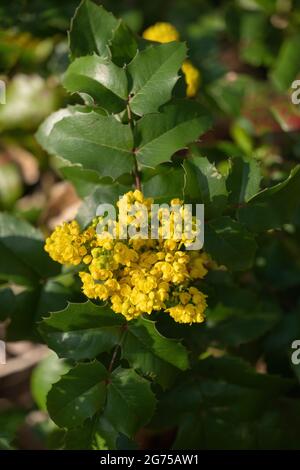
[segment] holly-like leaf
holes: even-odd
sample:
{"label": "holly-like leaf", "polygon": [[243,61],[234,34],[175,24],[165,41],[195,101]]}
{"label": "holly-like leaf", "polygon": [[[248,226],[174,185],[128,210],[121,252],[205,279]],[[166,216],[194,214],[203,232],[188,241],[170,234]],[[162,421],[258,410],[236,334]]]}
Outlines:
{"label": "holly-like leaf", "polygon": [[66,374],[62,376],[60,380],[53,385],[47,397],[47,407],[51,418],[58,426],[62,427],[73,428],[81,425],[87,418],[91,418],[96,412],[101,410],[105,404],[106,394],[106,388],[105,381],[107,378],[107,371],[101,363],[94,361],[95,362],[78,364]]}
{"label": "holly-like leaf", "polygon": [[260,187],[260,182],[262,177],[260,167],[257,160],[237,157],[232,159],[231,170],[226,182],[227,189],[229,193],[229,201],[234,204],[241,204],[247,201],[259,191]]}
{"label": "holly-like leaf", "polygon": [[[52,131],[55,124],[62,120],[63,118],[73,116],[77,114],[87,113],[91,111],[90,107],[82,105],[76,105],[72,106],[68,106],[67,108],[63,108],[53,113],[45,119],[39,128],[35,136],[40,145],[47,151],[50,153],[55,153],[50,146],[50,136]],[[104,115],[105,115],[105,111],[98,107],[97,112]]]}
{"label": "holly-like leaf", "polygon": [[156,402],[154,394],[151,390],[149,382],[141,377],[133,369],[124,369],[118,368],[112,373],[108,387],[108,394],[105,412],[105,416],[118,431],[129,437],[133,436],[137,432],[139,428],[146,424],[151,418],[153,414]]}
{"label": "holly-like leaf", "polygon": [[136,54],[138,46],[137,41],[133,33],[122,19],[118,25],[110,42],[110,50],[112,55],[112,59],[115,63],[121,67],[130,62]]}
{"label": "holly-like leaf", "polygon": [[119,122],[112,116],[102,116],[94,112],[86,114],[82,114],[64,118],[55,124],[49,138],[50,146],[50,150],[65,159],[74,164],[81,164],[85,169],[96,170],[103,176],[108,176],[115,178],[124,173],[130,172],[133,167],[133,157],[132,153],[133,139],[129,125],[124,125]]}
{"label": "holly-like leaf", "polygon": [[187,159],[184,163],[184,168],[186,172],[186,177],[185,194],[187,198],[194,200],[205,205],[205,216],[206,218],[219,216],[224,210],[227,203],[227,194],[226,184],[224,176],[219,173],[215,166],[209,162],[207,158],[195,156]]}
{"label": "holly-like leaf", "polygon": [[170,100],[172,90],[178,78],[177,73],[186,56],[186,48],[185,43],[175,42],[165,44],[150,46],[144,50],[139,52],[128,66],[128,70],[133,82],[131,93],[130,108],[135,114],[140,115],[156,112],[160,106]]}
{"label": "holly-like leaf", "polygon": [[175,340],[169,339],[161,335],[157,330],[155,326],[155,322],[142,318],[129,325],[128,330],[124,341],[122,345],[122,353],[132,367],[140,370],[151,377],[165,388],[171,384],[173,380],[180,370],[186,370],[189,366],[187,351],[182,344]]}
{"label": "holly-like leaf", "polygon": [[300,179],[300,165],[297,165],[291,172],[288,178],[284,181],[270,188],[263,190],[251,198],[246,205],[238,210],[238,217],[239,221],[252,231],[258,232],[271,229],[280,228],[284,223],[288,223],[299,205],[299,199],[298,199]]}
{"label": "holly-like leaf", "polygon": [[71,52],[73,58],[88,55],[96,52],[99,55],[108,54],[108,45],[113,36],[114,32],[118,26],[119,22],[112,14],[108,12],[102,7],[89,0],[83,0],[77,9],[74,17],[71,23],[71,29],[69,35],[69,40]]}
{"label": "holly-like leaf", "polygon": [[11,215],[4,213],[0,213],[0,279],[13,281],[25,285],[36,283],[40,279],[44,279],[48,277],[57,275],[60,270],[59,266],[51,260],[44,250],[44,242],[41,233],[27,222]]}
{"label": "holly-like leaf", "polygon": [[93,98],[94,102],[110,112],[115,113],[121,112],[126,106],[126,102],[128,95],[128,85],[125,70],[112,63],[109,59],[95,55],[83,57],[77,59],[70,65],[65,74],[63,80],[63,85],[69,92],[74,93],[74,92],[87,94]]}
{"label": "holly-like leaf", "polygon": [[136,134],[135,151],[139,166],[154,167],[160,163],[170,160],[171,156],[177,151],[183,148],[189,143],[195,140],[210,127],[211,121],[209,116],[198,103],[190,101],[183,100],[164,106],[160,113],[148,114],[138,121]]}
{"label": "holly-like leaf", "polygon": [[224,265],[233,270],[244,270],[248,269],[253,265],[255,252],[256,252],[256,243],[252,234],[251,234],[240,224],[227,216],[223,216],[212,220],[205,225],[205,237],[204,248],[218,264]]}
{"label": "holly-like leaf", "polygon": [[68,430],[65,436],[65,444],[64,448],[68,450],[112,450],[116,449],[116,444],[118,436],[118,432],[113,427],[103,416],[87,419],[81,427]]}
{"label": "holly-like leaf", "polygon": [[106,306],[101,307],[89,302],[79,304],[69,303],[65,310],[52,313],[49,317],[44,319],[39,327],[41,333],[48,346],[56,352],[59,357],[69,358],[75,360],[90,359],[94,358],[102,352],[110,350],[113,346],[117,344],[121,333],[121,328],[125,322],[123,317],[114,313]]}
{"label": "holly-like leaf", "polygon": [[[154,198],[156,203],[167,203],[174,198],[184,199],[185,175],[182,165],[175,167],[172,165],[167,164],[156,167],[155,171],[149,170],[152,174],[149,178],[149,176],[142,183],[143,192],[145,196]],[[143,175],[145,175],[147,171],[143,170]]]}

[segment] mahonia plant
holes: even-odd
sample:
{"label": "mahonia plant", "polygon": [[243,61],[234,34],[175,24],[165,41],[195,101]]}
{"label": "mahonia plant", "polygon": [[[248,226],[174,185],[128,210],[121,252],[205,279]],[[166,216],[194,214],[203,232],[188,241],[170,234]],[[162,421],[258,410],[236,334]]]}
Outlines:
{"label": "mahonia plant", "polygon": [[[240,358],[225,355],[227,350],[233,353],[239,346],[259,338],[273,327],[279,317],[267,300],[263,304],[247,294],[237,273],[253,268],[257,246],[266,232],[269,237],[289,221],[296,208],[300,176],[299,166],[295,166],[287,180],[260,191],[261,173],[257,160],[237,154],[221,169],[212,157],[206,158],[195,144],[211,126],[212,119],[205,105],[205,83],[200,85],[200,72],[187,57],[187,47],[172,24],[159,23],[148,28],[140,38],[123,22],[90,0],[83,0],[76,11],[69,33],[70,63],[62,79],[63,86],[73,96],[71,105],[52,114],[38,130],[37,139],[47,152],[54,156],[60,175],[72,182],[83,202],[75,220],[57,227],[44,244],[42,234],[27,223],[7,214],[0,214],[0,279],[22,287],[17,293],[9,287],[0,290],[0,299],[4,309],[0,320],[8,318],[8,340],[42,339],[55,353],[36,369],[33,380],[33,392],[40,409],[47,410],[53,423],[60,428],[62,439],[56,447],[72,449],[111,449],[132,447],[137,433],[143,428],[175,430],[174,448],[200,447],[213,430],[213,436],[229,434],[228,427],[223,424],[230,415],[231,431],[234,421],[249,415],[229,408],[233,402],[239,411],[254,395],[256,413],[253,423],[269,404],[269,396],[262,387],[272,391],[273,398],[292,385],[281,378],[259,374]],[[96,212],[99,204],[132,205],[142,202],[149,208],[152,203],[200,203],[205,205],[204,246],[202,250],[188,250],[189,239],[159,238],[145,240],[133,237],[126,240],[118,237],[118,219],[114,224],[115,238],[99,237],[97,226],[101,221]],[[262,428],[273,422],[268,414]]]}

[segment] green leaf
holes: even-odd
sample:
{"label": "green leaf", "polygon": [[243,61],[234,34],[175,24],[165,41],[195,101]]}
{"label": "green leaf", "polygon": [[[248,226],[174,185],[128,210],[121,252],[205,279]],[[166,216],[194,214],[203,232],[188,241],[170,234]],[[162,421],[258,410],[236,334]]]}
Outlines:
{"label": "green leaf", "polygon": [[77,58],[69,67],[64,75],[63,82],[64,87],[70,92],[85,93],[92,97],[94,102],[110,112],[115,113],[121,112],[126,106],[126,102],[128,95],[128,87],[126,74],[125,70],[112,63],[109,59],[95,55]]}
{"label": "green leaf", "polygon": [[194,156],[184,161],[184,167],[186,174],[185,194],[188,199],[194,200],[205,205],[205,218],[215,217],[223,213],[227,203],[227,192],[225,178],[221,175],[213,164],[211,164],[207,158]]}
{"label": "green leaf", "polygon": [[278,317],[277,313],[266,311],[268,312],[252,312],[254,313],[238,316],[232,316],[223,321],[220,322],[208,333],[213,341],[218,341],[223,345],[237,347],[241,345],[255,340],[261,337],[271,330],[278,321]]}
{"label": "green leaf", "polygon": [[178,101],[177,102],[164,106],[160,113],[147,115],[138,121],[136,132],[135,152],[139,166],[154,167],[160,163],[170,160],[171,156],[177,151],[185,147],[189,143],[195,140],[210,127],[211,121],[209,117],[201,105],[195,102],[186,100]]}
{"label": "green leaf", "polygon": [[73,106],[69,106],[66,108],[61,109],[53,113],[45,119],[39,128],[35,136],[40,145],[46,150],[50,153],[55,153],[50,146],[50,136],[52,131],[55,124],[62,120],[63,118],[73,116],[79,114],[90,112],[90,108],[86,106],[80,105]]}
{"label": "green leaf", "polygon": [[53,129],[54,125],[65,117],[71,116],[73,114],[70,108],[63,108],[53,113],[46,119],[43,122],[40,126],[36,134],[36,138],[40,145],[49,152],[51,152],[49,145],[49,137]]}
{"label": "green leaf", "polygon": [[60,357],[70,358],[74,360],[90,359],[94,358],[99,354],[105,351],[109,351],[113,346],[117,344],[121,333],[121,327],[126,323],[122,316],[114,313],[106,306],[101,307],[89,302],[79,304],[69,303],[66,309],[58,312],[53,313],[40,324],[39,329],[44,339],[50,348],[54,350]]}
{"label": "green leaf", "polygon": [[[184,171],[182,166],[176,167],[170,164],[157,166],[154,171],[148,170],[153,174],[142,182],[142,188],[145,196],[154,198],[156,203],[169,203],[172,198],[184,198],[185,176]],[[145,176],[145,169],[141,175]]]}
{"label": "green leaf", "polygon": [[232,159],[230,172],[226,182],[228,193],[229,191],[229,201],[233,204],[240,204],[248,201],[260,190],[260,182],[262,177],[260,167],[257,161],[253,159],[243,158],[236,157]]}
{"label": "green leaf", "polygon": [[264,391],[270,394],[278,394],[288,390],[293,386],[293,380],[274,375],[257,373],[246,361],[241,358],[232,356],[223,356],[221,357],[209,357],[198,362],[196,369],[202,376],[211,379],[221,380],[233,384]]}
{"label": "green leaf", "polygon": [[105,380],[107,379],[107,372],[103,365],[96,361],[95,362],[78,364],[66,374],[62,376],[60,380],[52,386],[47,398],[47,407],[51,418],[58,426],[62,427],[73,428],[79,426],[88,418],[92,417],[96,412],[101,410],[105,404],[106,392]]}
{"label": "green leaf", "polygon": [[280,49],[277,60],[274,67],[273,71],[271,73],[271,77],[274,83],[279,90],[286,92],[290,87],[293,81],[297,76],[300,70],[299,45],[300,37],[299,33],[295,35],[287,38],[283,43]]}
{"label": "green leaf", "polygon": [[292,217],[299,205],[299,199],[298,199],[300,179],[300,165],[297,165],[291,172],[288,178],[284,181],[272,187],[263,190],[251,198],[246,206],[242,207],[238,210],[238,220],[246,226],[250,230],[256,232],[272,229],[279,228],[285,223],[290,222]]}
{"label": "green leaf", "polygon": [[157,330],[155,326],[155,322],[142,318],[129,325],[127,333],[124,341],[122,345],[122,354],[132,367],[139,370],[148,375],[164,387],[169,386],[180,370],[186,370],[189,366],[187,351],[182,344],[175,340],[169,339],[161,335]]}
{"label": "green leaf", "polygon": [[67,166],[59,169],[60,173],[64,179],[69,180],[74,186],[76,191],[80,198],[84,198],[91,194],[97,187],[101,182],[101,178],[97,172],[93,170],[84,170],[83,168],[76,166]]}
{"label": "green leaf", "polygon": [[148,423],[153,414],[156,402],[154,394],[151,390],[149,382],[142,378],[133,369],[124,369],[118,368],[112,374],[108,388],[108,394],[105,412],[105,416],[117,430],[129,437],[133,436],[138,430],[141,427]]}
{"label": "green leaf", "polygon": [[110,48],[113,62],[122,67],[133,59],[137,51],[138,46],[137,41],[134,35],[122,19],[115,31],[112,39],[110,42]]}
{"label": "green leaf", "polygon": [[244,98],[246,94],[247,90],[251,84],[249,76],[237,76],[237,79],[231,82],[226,76],[214,81],[208,86],[209,93],[216,102],[219,108],[225,113],[236,118],[240,116],[243,104]]}
{"label": "green leaf", "polygon": [[43,316],[48,315],[49,311],[54,311],[64,308],[73,295],[70,289],[53,280],[49,280],[45,283],[23,291],[15,296],[12,310],[9,315],[10,321],[7,330],[7,340],[14,341],[28,339],[41,340],[36,330],[37,324]]}
{"label": "green leaf", "polygon": [[170,100],[172,90],[178,78],[177,73],[183,62],[186,56],[186,44],[177,42],[172,42],[165,44],[150,46],[144,50],[138,53],[129,65],[128,70],[133,82],[131,93],[130,107],[133,112],[139,115],[156,112],[161,105]]}
{"label": "green leaf", "polygon": [[41,233],[24,220],[5,213],[0,213],[0,279],[13,281],[22,285],[26,285],[38,282],[39,279],[44,279],[58,274],[60,270],[59,266],[51,260],[44,250],[44,242]]}
{"label": "green leaf", "polygon": [[240,28],[241,32],[240,45],[240,53],[242,61],[250,64],[255,67],[264,66],[270,66],[276,57],[278,38],[276,30],[272,25],[268,16],[260,12],[248,12],[242,15]]}
{"label": "green leaf", "polygon": [[91,113],[78,115],[67,117],[56,123],[50,135],[50,151],[54,152],[58,155],[74,164],[81,164],[85,169],[96,170],[103,176],[108,176],[116,178],[124,173],[132,171],[133,165],[133,157],[132,153],[133,141],[131,130],[129,125],[124,125],[119,122],[112,116],[102,116],[96,113],[92,112]]}
{"label": "green leaf", "polygon": [[52,384],[58,381],[60,377],[68,372],[70,368],[65,361],[58,359],[55,353],[52,352],[38,364],[33,371],[31,378],[31,392],[34,399],[40,410],[47,411],[46,401],[49,390],[50,391]]}
{"label": "green leaf", "polygon": [[93,2],[89,0],[83,0],[79,6],[71,23],[71,29],[69,35],[69,40],[71,52],[73,58],[88,55],[96,52],[99,55],[108,54],[108,45],[110,40],[111,40],[119,22],[113,15],[105,10],[102,6],[98,6]]}
{"label": "green leaf", "polygon": [[80,207],[77,216],[78,221],[82,227],[86,227],[95,217],[98,206],[102,203],[107,203],[115,205],[119,198],[121,196],[132,189],[130,186],[126,186],[116,182],[112,184],[98,184],[96,189],[88,196],[84,199],[83,203]]}
{"label": "green leaf", "polygon": [[102,416],[100,417],[96,416],[92,419],[88,419],[81,427],[68,430],[65,436],[65,449],[70,450],[112,450],[116,449],[116,443],[118,435],[117,431],[113,428],[109,422]]}
{"label": "green leaf", "polygon": [[227,216],[225,216],[212,220],[205,225],[205,238],[204,247],[205,249],[217,263],[227,266],[230,270],[244,270],[249,269],[253,265],[255,252],[256,252],[256,243],[252,235],[240,224]]}

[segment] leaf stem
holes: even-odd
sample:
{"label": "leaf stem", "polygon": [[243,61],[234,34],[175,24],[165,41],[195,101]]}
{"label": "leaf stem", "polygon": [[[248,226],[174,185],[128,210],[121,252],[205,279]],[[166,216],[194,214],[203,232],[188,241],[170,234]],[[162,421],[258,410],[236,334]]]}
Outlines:
{"label": "leaf stem", "polygon": [[[141,191],[141,183],[140,174],[138,169],[138,165],[135,153],[135,149],[133,149],[134,164],[134,168],[133,172],[135,179],[135,183],[136,189],[137,189]],[[132,113],[129,104],[127,104],[127,111],[129,124],[133,134],[134,134],[134,121],[132,117]]]}
{"label": "leaf stem", "polygon": [[113,366],[117,357],[118,352],[121,347],[126,335],[127,331],[127,325],[125,325],[119,340],[118,344],[115,346],[110,363],[108,368],[108,372],[111,373],[113,368]]}

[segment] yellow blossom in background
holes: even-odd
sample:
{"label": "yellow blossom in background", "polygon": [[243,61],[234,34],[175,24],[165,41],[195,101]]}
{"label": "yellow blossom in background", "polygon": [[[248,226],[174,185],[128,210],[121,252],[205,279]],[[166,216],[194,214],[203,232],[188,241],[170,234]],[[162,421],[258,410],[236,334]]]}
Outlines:
{"label": "yellow blossom in background", "polygon": [[187,85],[186,93],[188,97],[194,97],[197,93],[200,85],[201,77],[199,69],[198,69],[188,60],[187,60],[183,63],[182,68],[182,70],[184,74]]}
{"label": "yellow blossom in background", "polygon": [[180,37],[179,33],[173,25],[169,23],[165,22],[159,22],[149,27],[143,32],[143,37],[148,40],[152,41],[156,41],[162,43],[166,43],[174,41],[178,41]]}
{"label": "yellow blossom in background", "polygon": [[[143,32],[143,37],[148,40],[154,41],[162,43],[166,43],[174,41],[179,41],[180,37],[179,33],[175,27],[171,24],[166,22],[159,22],[149,27]],[[187,85],[186,94],[189,98],[196,96],[201,82],[201,75],[199,69],[194,66],[191,61],[187,60],[182,64],[182,71],[184,75],[185,79]]]}
{"label": "yellow blossom in background", "polygon": [[[126,217],[126,222],[136,226],[131,210],[134,209],[150,222],[150,211],[153,200],[145,197],[139,190],[127,192],[118,202],[118,217],[116,221],[108,221],[104,233],[98,234],[96,228],[98,223],[102,221],[101,217],[96,218],[88,228],[82,231],[76,221],[59,226],[46,241],[45,249],[53,259],[63,264],[81,265],[79,275],[82,282],[83,293],[89,298],[109,302],[113,312],[124,315],[128,321],[144,314],[161,311],[167,312],[176,322],[187,323],[202,322],[207,304],[205,295],[193,286],[194,279],[204,279],[210,259],[206,254],[200,251],[184,251],[198,234],[193,228],[189,234],[190,239],[178,230],[180,215],[182,220],[188,210],[179,199],[171,200],[171,207],[177,206],[178,212],[165,213],[166,208],[160,208],[162,214],[167,216],[168,234],[163,227],[159,228],[157,238],[139,238],[139,231],[132,237],[124,239],[120,238],[122,217]],[[113,229],[114,237],[107,231],[108,225]],[[151,223],[146,234],[150,237]],[[144,210],[139,210],[143,204]],[[123,208],[127,211],[122,214]]]}

